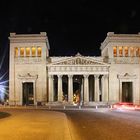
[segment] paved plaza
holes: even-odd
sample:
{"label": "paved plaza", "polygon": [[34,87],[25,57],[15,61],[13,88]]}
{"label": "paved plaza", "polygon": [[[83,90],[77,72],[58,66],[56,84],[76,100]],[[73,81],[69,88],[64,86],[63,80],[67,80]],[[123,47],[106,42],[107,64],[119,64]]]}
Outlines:
{"label": "paved plaza", "polygon": [[55,107],[51,108],[31,107],[1,107],[0,112],[5,112],[9,114],[9,116],[0,119],[0,140],[57,140],[140,140],[140,111],[116,110],[111,110],[108,108],[80,108],[76,107],[66,108],[61,108]]}

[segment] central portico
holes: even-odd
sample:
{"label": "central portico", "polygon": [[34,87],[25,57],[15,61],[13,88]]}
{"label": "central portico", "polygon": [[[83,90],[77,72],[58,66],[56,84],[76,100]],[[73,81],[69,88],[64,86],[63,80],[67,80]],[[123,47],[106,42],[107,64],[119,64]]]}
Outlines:
{"label": "central portico", "polygon": [[108,102],[108,83],[109,65],[105,63],[102,62],[104,61],[100,59],[102,58],[96,58],[84,56],[78,53],[76,56],[70,57],[56,57],[50,58],[51,62],[47,64],[48,72],[48,98],[50,103],[55,101],[58,102],[66,101],[71,104],[72,104],[74,99],[74,95],[78,94],[79,96],[79,102],[82,103],[86,104],[90,102],[100,102],[98,101]]}

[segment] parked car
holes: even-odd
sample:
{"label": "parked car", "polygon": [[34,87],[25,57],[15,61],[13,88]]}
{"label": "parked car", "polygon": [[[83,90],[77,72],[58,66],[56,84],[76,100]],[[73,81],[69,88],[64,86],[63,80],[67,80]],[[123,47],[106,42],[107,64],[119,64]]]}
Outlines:
{"label": "parked car", "polygon": [[134,103],[126,102],[119,102],[117,103],[116,103],[112,105],[112,109],[124,109],[133,110],[137,109],[138,106],[133,104]]}

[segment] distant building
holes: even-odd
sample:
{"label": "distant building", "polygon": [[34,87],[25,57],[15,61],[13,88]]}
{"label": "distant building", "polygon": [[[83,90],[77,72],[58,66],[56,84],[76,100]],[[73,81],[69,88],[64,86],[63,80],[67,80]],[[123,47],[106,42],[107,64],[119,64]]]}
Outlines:
{"label": "distant building", "polygon": [[10,42],[10,52],[9,95],[9,101],[11,105],[30,105],[43,104],[41,105],[58,103],[75,104],[81,103],[85,105],[90,105],[108,103],[112,103],[121,101],[126,102],[132,102],[136,104],[140,104],[140,34],[114,34],[113,32],[109,32],[100,47],[101,51],[101,57],[83,56],[78,53],[74,56],[57,57],[49,56],[49,44],[47,36],[45,32],[41,32],[40,34],[21,34],[11,33],[9,38]]}

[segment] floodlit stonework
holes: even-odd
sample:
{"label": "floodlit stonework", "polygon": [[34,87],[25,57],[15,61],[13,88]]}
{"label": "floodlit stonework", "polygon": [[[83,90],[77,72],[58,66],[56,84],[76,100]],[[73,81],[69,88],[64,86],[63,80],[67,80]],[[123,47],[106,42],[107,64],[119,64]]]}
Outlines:
{"label": "floodlit stonework", "polygon": [[9,101],[10,105],[34,105],[41,104],[39,105],[54,104],[78,104],[87,105],[102,104],[118,102],[120,101],[125,102],[132,102],[136,104],[140,104],[140,38],[140,34],[114,34],[113,32],[109,32],[100,47],[101,51],[101,57],[84,56],[78,53],[74,56],[57,57],[49,56],[49,43],[46,32],[42,32],[39,34],[21,34],[11,33],[9,38],[10,42],[10,57],[9,90]]}

